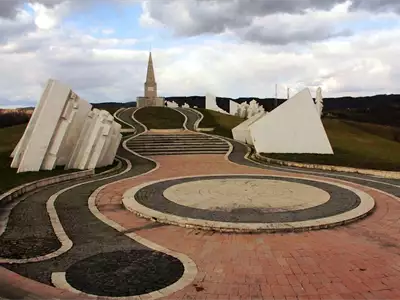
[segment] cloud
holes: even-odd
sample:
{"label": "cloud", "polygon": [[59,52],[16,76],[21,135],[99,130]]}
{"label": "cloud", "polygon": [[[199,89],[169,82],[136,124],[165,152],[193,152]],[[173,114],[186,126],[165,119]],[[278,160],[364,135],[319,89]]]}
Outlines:
{"label": "cloud", "polygon": [[352,21],[373,16],[370,14],[366,15],[365,12],[400,12],[398,1],[336,0],[250,0],[170,0],[158,1],[144,0],[142,4],[143,10],[141,21],[142,26],[164,27],[171,30],[177,37],[186,37],[202,35],[223,34],[243,40],[269,45],[283,45],[291,43],[303,44],[310,42],[348,36],[353,34]]}
{"label": "cloud", "polygon": [[[155,26],[156,30],[145,34],[137,31],[138,35],[127,38],[118,38],[122,33],[118,27],[110,26],[116,31],[113,35],[106,24],[95,32],[88,28],[70,27],[62,20],[71,13],[79,14],[96,1],[42,1],[38,4],[31,4],[32,9],[29,13],[18,6],[13,6],[17,12],[12,18],[0,18],[0,72],[3,76],[0,82],[0,98],[12,102],[0,101],[0,106],[16,103],[32,103],[38,100],[48,78],[55,78],[69,85],[81,96],[91,102],[114,101],[132,101],[143,94],[147,60],[147,49],[141,50],[140,36],[154,36],[153,55],[160,96],[199,95],[211,92],[219,96],[234,97],[246,96],[263,97],[273,97],[275,84],[279,84],[279,97],[286,97],[286,87],[290,87],[292,93],[309,86],[313,91],[320,85],[325,96],[362,95],[378,93],[400,93],[400,62],[397,57],[400,50],[400,27],[373,27],[389,20],[394,24],[396,20],[387,9],[378,14],[368,12],[373,6],[355,8],[354,3],[339,1],[261,1],[254,0],[218,1],[165,0],[158,2],[157,8],[152,0],[143,2],[144,9],[140,22]],[[157,32],[158,25],[182,37],[202,35],[198,38],[189,40],[170,38],[161,39]],[[112,0],[124,5],[137,1]],[[348,30],[352,24],[365,28]]]}

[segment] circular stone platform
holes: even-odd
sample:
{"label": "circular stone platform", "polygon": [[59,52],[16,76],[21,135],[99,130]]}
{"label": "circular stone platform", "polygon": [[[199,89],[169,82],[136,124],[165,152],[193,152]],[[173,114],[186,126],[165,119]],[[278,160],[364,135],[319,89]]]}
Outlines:
{"label": "circular stone platform", "polygon": [[251,175],[219,175],[217,176],[183,177],[151,182],[132,188],[124,194],[123,203],[130,210],[141,216],[161,222],[182,226],[231,232],[231,231],[246,232],[266,231],[270,232],[283,231],[299,231],[324,228],[340,225],[356,220],[365,216],[374,208],[374,201],[372,197],[360,190],[342,184],[316,179],[281,176]]}

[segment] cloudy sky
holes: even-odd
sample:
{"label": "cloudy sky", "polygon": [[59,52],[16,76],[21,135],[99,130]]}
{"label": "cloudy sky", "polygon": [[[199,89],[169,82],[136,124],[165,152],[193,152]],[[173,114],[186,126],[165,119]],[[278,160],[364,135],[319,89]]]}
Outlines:
{"label": "cloudy sky", "polygon": [[308,86],[313,92],[318,86],[322,87],[324,96],[351,96],[387,93],[400,93],[400,1],[392,0],[167,0],[0,0],[0,107],[24,106],[36,103],[48,78],[57,79],[67,84],[82,97],[91,102],[115,101],[120,102],[131,101],[142,94],[149,49],[152,49],[160,96],[180,96],[203,95],[208,92],[224,97],[273,97],[276,83],[279,87],[279,97],[285,97],[287,86],[294,92]]}

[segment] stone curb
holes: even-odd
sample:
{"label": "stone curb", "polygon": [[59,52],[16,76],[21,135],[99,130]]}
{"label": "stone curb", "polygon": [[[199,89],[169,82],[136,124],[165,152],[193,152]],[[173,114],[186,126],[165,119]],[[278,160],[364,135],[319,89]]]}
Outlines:
{"label": "stone curb", "polygon": [[400,172],[390,171],[377,170],[367,169],[361,169],[349,167],[335,166],[331,165],[311,164],[286,161],[275,159],[269,158],[264,156],[257,153],[251,155],[253,158],[261,160],[261,161],[277,165],[303,168],[312,169],[317,169],[321,170],[342,172],[355,173],[375,176],[392,179],[400,179]]}
{"label": "stone curb", "polygon": [[[300,232],[332,228],[360,220],[373,212],[375,208],[375,200],[367,193],[352,187],[343,184],[322,179],[312,179],[313,181],[329,183],[352,191],[360,197],[361,201],[360,205],[353,209],[337,215],[304,221],[271,223],[238,223],[197,219],[169,214],[149,208],[136,201],[135,194],[141,189],[152,184],[162,182],[166,180],[177,179],[191,178],[195,177],[199,179],[203,177],[208,177],[213,175],[201,175],[197,176],[188,176],[167,178],[144,183],[129,189],[124,192],[122,202],[125,208],[130,211],[143,218],[158,222],[182,227],[207,230],[222,232],[251,233],[264,232],[262,233],[293,232]],[[273,176],[285,178],[296,178],[296,176],[278,175]],[[228,176],[231,174],[220,174],[214,176],[219,176],[224,175]],[[244,175],[254,175],[252,174],[241,174]]]}
{"label": "stone curb", "polygon": [[125,131],[123,131],[123,129],[121,126],[121,133],[124,132],[131,132],[136,132],[136,128],[130,124],[126,122],[120,118],[119,119],[118,114],[125,110],[129,109],[127,108],[123,108],[125,107],[118,109],[113,115],[114,118],[119,121],[121,125],[124,124],[131,128],[132,129],[129,129],[125,128]]}
{"label": "stone curb", "polygon": [[51,177],[42,179],[24,184],[16,187],[8,191],[0,196],[0,205],[7,204],[17,198],[27,193],[42,187],[71,180],[76,179],[87,177],[94,175],[94,170],[85,170],[83,171],[75,172]]}

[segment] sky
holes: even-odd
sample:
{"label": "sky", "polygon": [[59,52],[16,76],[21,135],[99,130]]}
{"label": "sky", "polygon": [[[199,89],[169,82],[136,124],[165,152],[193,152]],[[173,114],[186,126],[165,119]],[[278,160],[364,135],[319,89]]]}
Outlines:
{"label": "sky", "polygon": [[90,102],[128,102],[143,94],[148,55],[151,48],[159,96],[186,96],[212,94],[221,97],[275,97],[275,83],[278,87],[278,97],[284,98],[288,87],[292,95],[307,86],[313,93],[321,86],[324,97],[361,96],[380,94],[400,94],[400,1],[394,0],[145,0],[0,0],[0,108],[36,105],[49,78],[56,79],[71,87],[80,97]]}

